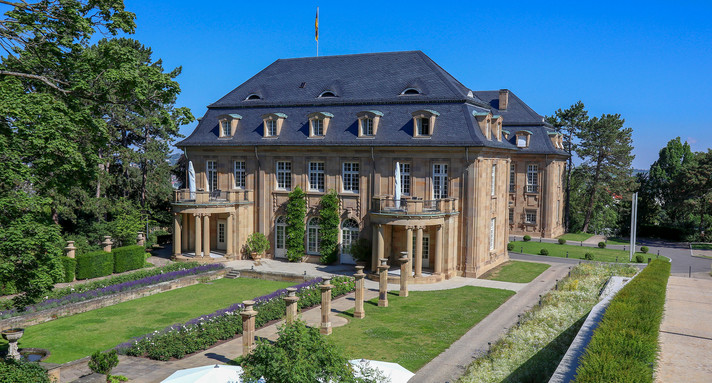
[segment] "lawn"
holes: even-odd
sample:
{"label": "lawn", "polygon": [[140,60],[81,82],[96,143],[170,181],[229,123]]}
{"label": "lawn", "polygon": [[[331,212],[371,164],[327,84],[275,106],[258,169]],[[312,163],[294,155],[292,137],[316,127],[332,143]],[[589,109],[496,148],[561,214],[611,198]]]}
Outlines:
{"label": "lawn", "polygon": [[712,243],[698,243],[696,244],[692,244],[690,245],[692,249],[701,250],[712,250]]}
{"label": "lawn", "polygon": [[584,233],[567,233],[558,237],[569,241],[577,241],[579,242],[584,241],[591,237],[594,234]]}
{"label": "lawn", "polygon": [[353,319],[353,309],[343,314],[351,321],[348,325],[334,329],[330,339],[344,350],[348,359],[362,358],[395,362],[412,371],[416,371],[442,352],[474,326],[513,295],[513,291],[478,287],[466,286],[455,289],[435,291],[411,291],[409,297],[403,298],[393,292],[389,294],[389,308],[377,307],[377,298],[365,303],[366,318],[362,319]]}
{"label": "lawn", "polygon": [[523,283],[528,283],[532,281],[544,271],[551,266],[547,264],[518,261],[510,261],[497,267],[480,277],[482,279],[510,282]]}
{"label": "lawn", "polygon": [[[513,252],[522,252],[528,254],[540,254],[540,249],[548,249],[549,256],[560,257],[565,257],[568,251],[568,258],[580,259],[584,259],[585,253],[592,253],[595,261],[616,262],[628,262],[629,258],[629,251],[610,249],[601,249],[597,247],[586,247],[571,245],[562,245],[549,243],[515,241]],[[648,258],[657,259],[656,254],[644,254],[639,252],[637,254],[643,255],[646,263]],[[659,259],[668,259],[660,255]]]}
{"label": "lawn", "polygon": [[623,238],[617,237],[610,237],[612,238],[607,238],[606,244],[610,245],[630,245],[630,239],[627,240]]}
{"label": "lawn", "polygon": [[45,362],[62,363],[74,360],[90,355],[95,351],[109,349],[125,341],[177,323],[181,323],[204,314],[208,314],[236,303],[293,285],[293,283],[240,278],[236,279],[219,279],[209,283],[190,286],[63,318],[26,328],[24,335],[19,343],[20,347],[33,347],[50,349],[51,355]]}

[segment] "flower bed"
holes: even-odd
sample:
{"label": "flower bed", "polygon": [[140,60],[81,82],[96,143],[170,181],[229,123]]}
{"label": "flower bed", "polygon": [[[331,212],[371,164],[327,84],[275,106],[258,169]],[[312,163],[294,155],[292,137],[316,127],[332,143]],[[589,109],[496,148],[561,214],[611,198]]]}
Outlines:
{"label": "flower bed", "polygon": [[[100,297],[133,290],[143,287],[152,285],[180,278],[191,275],[196,275],[224,268],[222,264],[210,264],[199,266],[195,262],[191,268],[186,268],[170,267],[177,270],[167,271],[166,267],[158,270],[153,270],[149,273],[143,272],[133,273],[130,275],[118,276],[111,279],[88,284],[93,286],[105,284],[105,286],[87,289],[87,286],[80,285],[73,287],[62,289],[63,290],[59,297],[47,299],[39,303],[32,305],[26,307],[24,311],[19,311],[15,308],[0,312],[0,319],[4,319],[25,314],[49,309],[73,303],[80,302]],[[113,283],[124,279],[130,279],[123,282]],[[133,277],[141,277],[136,279],[131,279]]]}
{"label": "flower bed", "polygon": [[612,275],[633,275],[636,269],[619,265],[586,263],[575,267],[571,272],[571,276],[559,281],[559,289],[548,292],[542,299],[542,305],[524,314],[519,324],[511,328],[506,335],[493,345],[489,353],[475,360],[458,382],[481,382],[526,381],[531,382],[548,381],[573,340],[591,308],[597,303],[600,290],[607,279]]}
{"label": "flower bed", "polygon": [[[141,356],[164,361],[173,358],[179,359],[188,354],[206,349],[221,340],[231,339],[236,335],[242,333],[242,319],[239,313],[244,307],[242,303],[236,303],[227,308],[190,320],[183,324],[176,324],[159,331],[154,332],[121,344],[116,347],[120,353],[132,356]],[[286,307],[283,297],[287,295],[287,289],[279,289],[267,295],[254,298],[255,304],[254,308],[258,313],[255,324],[256,328],[262,327],[272,320],[278,320],[285,316]],[[298,304],[300,309],[314,306],[320,304],[321,294],[318,285],[323,281],[320,277],[292,287],[297,288]],[[333,285],[332,296],[336,297],[346,294],[355,290],[354,278],[349,277],[336,277],[331,280]]]}

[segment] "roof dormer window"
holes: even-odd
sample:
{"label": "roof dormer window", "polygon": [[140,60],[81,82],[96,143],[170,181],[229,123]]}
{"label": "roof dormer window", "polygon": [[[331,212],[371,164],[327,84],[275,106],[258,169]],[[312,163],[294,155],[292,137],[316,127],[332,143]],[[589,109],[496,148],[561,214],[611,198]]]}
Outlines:
{"label": "roof dormer window", "polygon": [[221,132],[220,137],[230,136],[231,134],[230,120],[223,120],[220,122],[221,128]]}
{"label": "roof dormer window", "polygon": [[262,116],[264,129],[263,134],[263,138],[277,138],[280,134],[282,126],[287,117],[287,115],[283,113],[269,113]]}
{"label": "roof dormer window", "polygon": [[246,101],[255,100],[259,100],[262,98],[259,95],[255,94],[249,94],[245,99]]}
{"label": "roof dormer window", "polygon": [[563,144],[563,136],[560,134],[556,132],[549,132],[548,134],[551,141],[554,147],[558,149],[564,149]]}
{"label": "roof dormer window", "polygon": [[417,89],[413,88],[407,88],[401,92],[401,95],[418,95],[422,93]]}
{"label": "roof dormer window", "polygon": [[528,148],[530,144],[530,140],[531,136],[533,133],[531,131],[527,130],[516,131],[516,146],[520,148]]}
{"label": "roof dormer window", "polygon": [[374,138],[376,135],[379,123],[383,113],[374,109],[369,111],[364,111],[357,113],[358,123],[358,138]]}
{"label": "roof dormer window", "polygon": [[436,119],[439,115],[439,113],[433,110],[420,110],[412,113],[413,119],[413,124],[414,128],[413,133],[414,138],[429,138],[433,135],[435,127],[435,123]]}
{"label": "roof dormer window", "polygon": [[482,133],[488,140],[492,139],[492,121],[493,117],[491,113],[487,112],[483,112],[473,111],[472,114],[475,118]]}
{"label": "roof dormer window", "polygon": [[235,134],[239,120],[241,120],[242,116],[238,114],[226,114],[218,116],[219,128],[218,130],[219,134],[219,138],[230,138]]}
{"label": "roof dormer window", "polygon": [[333,114],[326,112],[315,112],[308,115],[309,123],[309,138],[324,138],[327,132],[328,128],[331,118],[333,118]]}
{"label": "roof dormer window", "polygon": [[490,139],[496,139],[497,141],[501,141],[502,139],[502,117],[499,115],[493,115],[491,119],[491,131],[490,129],[491,134]]}
{"label": "roof dormer window", "polygon": [[331,91],[324,91],[317,97],[322,98],[326,98],[337,97],[335,93]]}

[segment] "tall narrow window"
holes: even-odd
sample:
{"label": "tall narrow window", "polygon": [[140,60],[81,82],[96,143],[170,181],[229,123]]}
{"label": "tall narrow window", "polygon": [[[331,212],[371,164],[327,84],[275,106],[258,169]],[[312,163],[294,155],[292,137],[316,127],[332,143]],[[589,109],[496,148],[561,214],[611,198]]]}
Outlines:
{"label": "tall narrow window", "polygon": [[286,219],[283,214],[276,219],[275,228],[275,256],[283,257],[286,252]]}
{"label": "tall narrow window", "polygon": [[351,255],[351,246],[357,242],[359,237],[359,228],[358,224],[355,220],[351,219],[347,219],[342,223],[341,250],[342,254]]}
{"label": "tall narrow window", "polygon": [[230,120],[222,120],[221,122],[222,136],[225,137],[230,136],[231,134],[231,129],[230,124],[231,124]]}
{"label": "tall narrow window", "polygon": [[277,136],[277,121],[275,120],[266,120],[265,122],[267,126],[266,129],[267,136],[272,137]]}
{"label": "tall narrow window", "polygon": [[343,192],[348,192],[359,193],[359,163],[355,162],[344,162],[342,170],[343,188]]}
{"label": "tall narrow window", "polygon": [[510,207],[509,212],[509,217],[508,215],[509,224],[513,224],[514,222],[514,209],[511,209]]}
{"label": "tall narrow window", "polygon": [[538,165],[534,164],[527,165],[527,192],[532,193],[538,193]]}
{"label": "tall narrow window", "polygon": [[433,164],[433,199],[442,199],[448,197],[448,183],[447,168],[447,164]]}
{"label": "tall narrow window", "polygon": [[410,188],[411,184],[410,171],[410,163],[400,163],[400,181],[401,195],[409,196],[411,191]]}
{"label": "tall narrow window", "polygon": [[311,119],[312,131],[312,136],[323,136],[324,134],[324,121],[320,119],[313,119],[312,121]]}
{"label": "tall narrow window", "polygon": [[364,118],[362,122],[362,130],[363,128],[362,135],[365,136],[372,136],[374,135],[373,126],[373,122],[374,122],[372,118]]}
{"label": "tall narrow window", "polygon": [[492,165],[491,176],[491,196],[495,196],[496,194],[496,175],[497,165],[495,164]]}
{"label": "tall narrow window", "polygon": [[235,188],[240,189],[244,189],[246,186],[246,178],[245,165],[245,161],[234,161],[234,172]]}
{"label": "tall narrow window", "polygon": [[324,191],[324,162],[309,162],[309,190],[314,191]]}
{"label": "tall narrow window", "polygon": [[284,190],[291,190],[291,162],[285,161],[278,161],[276,164],[277,189]]}
{"label": "tall narrow window", "polygon": [[496,218],[491,218],[490,231],[489,250],[492,251],[495,249],[496,233]]}
{"label": "tall narrow window", "polygon": [[[423,266],[425,266],[429,264],[429,238],[430,240],[429,234],[428,234],[423,233],[422,253]],[[415,235],[413,235],[413,247],[412,247],[415,253],[416,245],[416,239],[417,239]]]}
{"label": "tall narrow window", "polygon": [[426,136],[430,135],[430,122],[429,118],[418,118],[417,120],[416,118],[417,124],[417,132],[419,136]]}
{"label": "tall narrow window", "polygon": [[509,192],[513,194],[516,190],[515,181],[516,177],[515,172],[515,164],[511,162],[510,166],[509,183]]}
{"label": "tall narrow window", "polygon": [[206,164],[206,169],[207,183],[208,191],[218,190],[218,186],[217,167],[216,161],[212,160],[208,160]]}
{"label": "tall narrow window", "polygon": [[319,248],[319,228],[320,222],[319,218],[314,217],[308,220],[307,227],[307,253],[312,254],[318,254],[320,249]]}

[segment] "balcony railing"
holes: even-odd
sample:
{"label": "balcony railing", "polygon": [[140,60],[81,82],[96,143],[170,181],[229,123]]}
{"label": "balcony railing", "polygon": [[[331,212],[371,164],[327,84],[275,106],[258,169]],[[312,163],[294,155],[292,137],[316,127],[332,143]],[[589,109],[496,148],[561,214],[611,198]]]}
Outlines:
{"label": "balcony railing", "polygon": [[174,203],[193,204],[213,204],[217,205],[222,204],[228,204],[250,202],[253,200],[252,190],[231,190],[221,191],[223,190],[205,191],[199,190],[191,193],[188,189],[180,189],[174,191]]}
{"label": "balcony railing", "polygon": [[413,197],[402,197],[398,202],[391,196],[377,196],[372,198],[372,212],[379,213],[405,215],[425,215],[458,212],[458,202],[457,198],[448,198],[433,200],[425,200]]}

